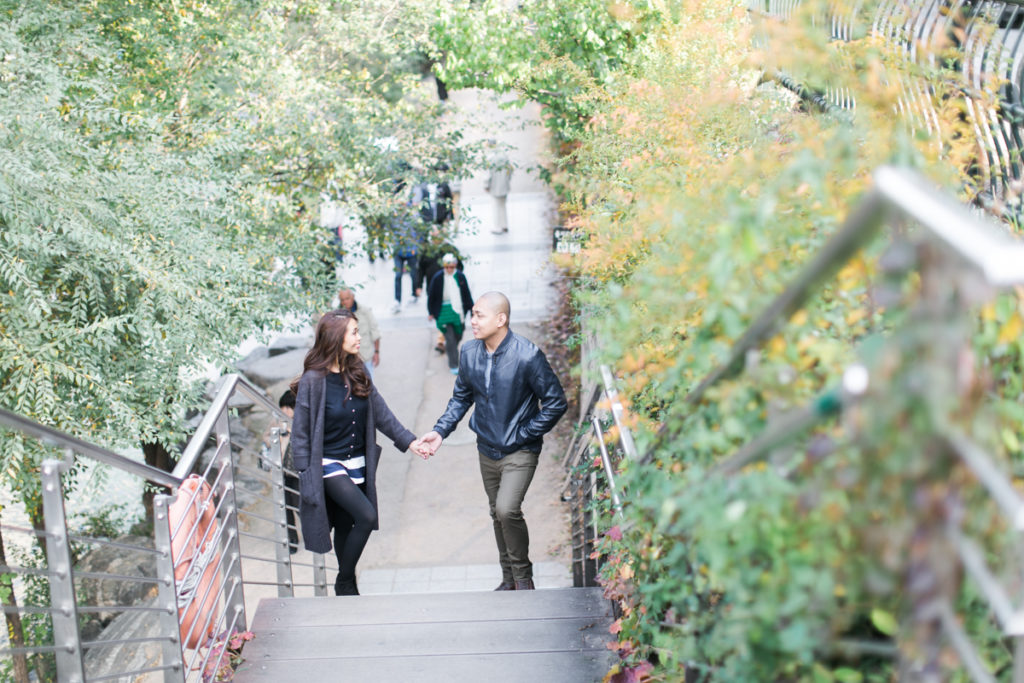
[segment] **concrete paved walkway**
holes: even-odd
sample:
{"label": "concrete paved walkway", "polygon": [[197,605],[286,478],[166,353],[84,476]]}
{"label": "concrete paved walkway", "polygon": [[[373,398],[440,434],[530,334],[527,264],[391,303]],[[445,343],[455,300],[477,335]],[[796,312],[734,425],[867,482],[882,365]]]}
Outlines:
{"label": "concrete paved walkway", "polygon": [[[360,564],[360,590],[365,593],[471,590],[492,587],[501,581],[494,538],[478,466],[474,434],[468,429],[468,416],[430,461],[385,451],[378,477],[382,527],[371,538]],[[499,139],[514,147],[509,156],[517,165],[508,202],[510,230],[508,234],[492,235],[492,199],[484,190],[484,173],[463,181],[457,247],[469,256],[464,269],[474,297],[488,290],[501,290],[511,299],[511,328],[537,341],[553,301],[549,260],[554,213],[553,198],[534,173],[526,171],[544,157],[547,143],[536,106],[503,112],[487,93],[460,90],[450,96],[462,112],[473,112],[501,131]],[[455,378],[448,373],[445,357],[434,350],[436,331],[427,318],[424,298],[394,315],[388,312],[393,298],[393,272],[390,260],[358,260],[341,271],[345,282],[360,288],[356,299],[372,306],[380,319],[384,335],[376,381],[385,398],[409,427],[418,434],[429,431],[450,397]],[[540,588],[571,586],[568,516],[557,490],[563,478],[556,445],[548,439],[539,470],[523,507],[531,532],[531,551]],[[466,132],[469,138],[496,135],[473,127]],[[403,298],[408,298],[408,277],[403,283]]]}
{"label": "concrete paved walkway", "polygon": [[[432,459],[425,461],[410,454],[400,454],[385,438],[377,481],[381,529],[372,535],[359,565],[358,580],[362,594],[477,590],[493,588],[501,579],[491,521],[478,467],[475,436],[468,428],[468,416]],[[450,95],[457,108],[450,114],[450,126],[471,115],[484,122],[464,129],[468,138],[498,138],[512,147],[509,157],[516,165],[508,201],[510,232],[492,235],[492,198],[483,190],[485,174],[463,180],[459,232],[454,243],[468,257],[464,269],[474,297],[489,290],[500,290],[511,298],[511,328],[538,342],[553,300],[549,259],[554,211],[553,198],[531,169],[543,159],[548,145],[535,104],[516,110],[501,110],[490,94],[467,89]],[[380,364],[374,381],[398,419],[418,435],[429,431],[448,403],[454,383],[444,356],[434,350],[436,330],[427,317],[425,298],[391,315],[394,276],[390,259],[369,260],[361,256],[346,263],[338,272],[346,284],[357,289],[357,302],[374,309],[383,330]],[[523,508],[531,532],[531,552],[538,589],[571,586],[568,510],[560,500],[560,485],[564,478],[558,446],[549,439]],[[246,590],[247,610],[253,615],[258,599],[277,594],[252,587]],[[302,550],[293,559],[309,563],[310,555]],[[311,595],[311,589],[296,589],[296,595]],[[407,299],[409,276],[402,284]]]}

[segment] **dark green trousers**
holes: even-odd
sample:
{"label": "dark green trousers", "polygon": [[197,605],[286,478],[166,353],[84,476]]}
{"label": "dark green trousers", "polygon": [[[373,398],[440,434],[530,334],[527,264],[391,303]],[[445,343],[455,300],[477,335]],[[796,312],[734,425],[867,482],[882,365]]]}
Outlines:
{"label": "dark green trousers", "polygon": [[487,494],[504,582],[532,579],[532,565],[529,559],[529,535],[521,506],[538,464],[539,455],[525,450],[510,453],[498,461],[479,453],[480,467],[485,490]]}

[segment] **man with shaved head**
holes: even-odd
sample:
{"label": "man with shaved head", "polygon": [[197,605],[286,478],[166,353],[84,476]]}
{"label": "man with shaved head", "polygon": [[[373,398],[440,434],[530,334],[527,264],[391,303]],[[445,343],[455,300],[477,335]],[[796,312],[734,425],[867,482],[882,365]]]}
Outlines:
{"label": "man with shaved head", "polygon": [[499,292],[488,292],[477,299],[472,309],[471,327],[474,339],[463,345],[452,398],[431,432],[421,439],[434,452],[474,404],[475,408],[469,427],[476,433],[480,468],[489,503],[503,579],[497,590],[534,590],[532,565],[529,559],[529,537],[521,506],[537,466],[544,435],[551,430],[567,409],[564,393],[544,354],[537,346],[509,329],[510,306],[507,297]]}

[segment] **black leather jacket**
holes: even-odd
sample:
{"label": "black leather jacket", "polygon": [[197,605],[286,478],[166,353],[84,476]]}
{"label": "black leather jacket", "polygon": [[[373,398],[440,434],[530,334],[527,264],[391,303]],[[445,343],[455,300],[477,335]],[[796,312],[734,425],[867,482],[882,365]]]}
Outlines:
{"label": "black leather jacket", "polygon": [[[475,339],[464,344],[461,350],[459,370],[452,396],[444,413],[433,427],[444,438],[451,433],[472,405],[476,406],[469,426],[477,435],[478,451],[494,460],[519,450],[540,453],[544,436],[568,409],[563,390],[542,351],[533,343],[510,330],[491,358],[487,355],[483,341]],[[489,389],[485,384],[487,364],[493,361]]]}

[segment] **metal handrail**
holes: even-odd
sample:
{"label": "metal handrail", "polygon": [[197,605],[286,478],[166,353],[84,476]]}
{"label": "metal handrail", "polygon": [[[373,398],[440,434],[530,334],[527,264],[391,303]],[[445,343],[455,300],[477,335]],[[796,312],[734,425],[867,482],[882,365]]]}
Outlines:
{"label": "metal handrail", "polygon": [[[947,39],[959,42],[962,96],[979,146],[978,166],[985,189],[974,198],[980,203],[990,205],[996,200],[1005,200],[1002,210],[1011,209],[1019,214],[1024,208],[1012,185],[1024,181],[1024,128],[1018,112],[1024,102],[1024,31],[999,28],[1004,24],[1011,25],[1024,18],[1024,2],[1020,0],[982,0],[973,4],[959,0],[945,4],[929,0],[906,0],[878,3],[873,15],[862,18],[872,33],[904,52],[909,60],[935,65]],[[925,84],[900,82],[896,108],[912,127],[935,133],[941,128],[934,92]],[[834,113],[856,109],[856,103],[846,88],[825,85],[822,92],[815,92],[787,74],[769,70],[766,75],[823,111]],[[864,2],[831,2],[823,16],[814,18],[814,24],[824,27],[833,41],[852,41],[853,18],[867,11]],[[803,3],[799,0],[784,3],[749,0],[748,9],[752,14],[781,21],[788,21]],[[979,101],[991,76],[1000,80],[999,101],[990,107],[980,108]],[[938,40],[938,50],[932,49]]]}
{"label": "metal handrail", "polygon": [[236,389],[284,422],[291,422],[289,417],[261,391],[240,374],[229,374],[194,435],[190,440],[172,473],[126,457],[0,407],[0,424],[13,430],[32,437],[47,445],[69,449],[78,454],[138,476],[152,483],[176,489],[192,470],[214,428],[217,418],[227,405]]}
{"label": "metal handrail", "polygon": [[[237,453],[255,455],[232,441],[228,427],[229,401],[236,392],[249,398],[257,408],[266,411],[283,424],[291,420],[259,389],[238,374],[227,376],[173,472],[166,472],[0,408],[0,426],[66,452],[63,460],[47,459],[42,468],[45,530],[2,525],[2,529],[34,536],[48,544],[49,564],[43,568],[8,566],[9,573],[49,577],[51,592],[51,605],[2,606],[0,612],[51,615],[56,645],[42,644],[34,647],[10,648],[4,651],[16,656],[45,653],[56,654],[59,680],[76,681],[85,680],[84,651],[89,647],[106,647],[143,642],[137,638],[83,642],[78,631],[78,614],[144,612],[159,615],[161,636],[143,640],[162,643],[163,665],[144,669],[151,672],[164,671],[164,681],[189,681],[201,674],[189,667],[199,661],[210,663],[210,651],[186,663],[179,628],[179,610],[184,615],[190,604],[177,599],[170,552],[172,536],[166,509],[175,496],[159,495],[154,500],[156,548],[69,533],[63,506],[63,489],[59,476],[71,468],[77,455],[126,472],[146,482],[176,490],[195,468],[212,435],[220,442],[202,478],[213,481],[214,511],[220,523],[218,531],[197,539],[194,528],[174,530],[176,534],[218,546],[223,567],[217,601],[223,605],[208,616],[205,624],[195,623],[191,630],[201,634],[200,627],[245,627],[244,586],[277,586],[279,596],[293,595],[296,586],[312,586],[316,595],[327,595],[325,558],[314,554],[312,563],[295,562],[294,566],[313,567],[312,583],[295,583],[288,545],[281,445],[277,427],[272,427],[270,453],[258,456],[270,467],[270,473],[259,472],[257,485],[270,485],[271,497],[253,492],[253,502],[274,507],[274,519],[238,508],[234,495],[236,483],[233,472],[248,469],[236,462]],[[127,576],[97,572],[75,572],[71,566],[68,545],[71,540],[148,554],[156,557],[157,573],[151,576]],[[276,543],[277,581],[245,581],[241,573],[242,562],[259,560],[239,550],[238,516],[241,511],[256,523],[269,522],[273,528],[268,537]],[[78,605],[73,581],[84,578],[121,580],[141,584],[154,583],[160,592],[155,605]],[[95,677],[88,680],[103,680],[140,672],[123,672]],[[197,604],[206,604],[204,595]]]}
{"label": "metal handrail", "polygon": [[[1004,226],[977,215],[937,191],[930,183],[912,172],[885,166],[875,171],[873,185],[837,232],[798,274],[792,283],[760,313],[728,351],[725,360],[704,377],[686,397],[685,405],[695,406],[715,383],[738,372],[756,348],[774,334],[778,326],[803,306],[822,281],[839,270],[883,226],[893,222],[914,222],[924,234],[922,242],[937,248],[946,263],[953,263],[979,280],[987,293],[1024,284],[1024,243],[1012,238]],[[867,389],[868,371],[862,366],[852,366],[844,376],[843,387],[826,392],[817,401],[769,425],[763,432],[710,470],[710,475],[730,475],[832,414],[836,414],[851,398],[855,399]],[[945,533],[956,549],[955,555],[991,607],[1005,635],[1018,639],[1013,681],[1024,683],[1024,606],[1015,609],[1008,594],[987,567],[984,555],[971,540],[962,537],[951,521]],[[994,461],[962,434],[950,431],[937,434],[949,453],[968,466],[1017,532],[1024,531],[1024,499]],[[956,619],[949,601],[918,604],[918,617],[938,622],[972,678],[977,681],[993,681]],[[653,448],[641,460],[648,463],[670,433],[662,427]]]}
{"label": "metal handrail", "polygon": [[697,404],[711,386],[740,370],[748,353],[774,334],[781,322],[800,309],[824,280],[835,274],[858,249],[877,233],[894,212],[916,222],[941,244],[979,271],[993,287],[1006,287],[1024,282],[1021,266],[1024,262],[1024,245],[1012,239],[1001,225],[982,220],[962,205],[937,192],[935,187],[918,175],[893,167],[881,167],[875,172],[873,185],[838,231],[799,273],[791,284],[764,309],[730,348],[726,360],[710,372],[686,395],[684,402],[689,405]]}
{"label": "metal handrail", "polygon": [[180,486],[181,479],[165,471],[125,457],[114,452],[34,421],[16,413],[0,408],[0,424],[10,429],[35,438],[44,444],[68,449],[97,461],[139,476],[153,483],[171,487]]}
{"label": "metal handrail", "polygon": [[290,419],[254,385],[241,375],[234,373],[225,376],[222,386],[183,452],[173,472],[179,483],[190,473],[205,447],[207,441],[215,429],[217,421],[225,409],[236,388],[247,397],[285,422],[290,423]]}
{"label": "metal handrail", "polygon": [[564,465],[568,471],[562,487],[562,501],[571,502],[572,555],[574,586],[595,586],[599,562],[592,557],[600,531],[597,526],[597,516],[592,514],[591,508],[600,484],[594,473],[581,465],[580,460],[592,443],[596,442],[608,493],[617,517],[620,521],[624,519],[623,491],[616,481],[615,467],[602,424],[600,401],[602,395],[608,402],[608,410],[618,431],[620,448],[623,456],[631,461],[636,459],[637,451],[631,432],[625,422],[625,410],[619,398],[611,370],[608,366],[600,366],[601,381],[595,386],[581,414],[577,431],[570,443]]}
{"label": "metal handrail", "polygon": [[617,515],[622,519],[623,513],[621,500],[616,486],[615,479],[610,457],[599,420],[596,416],[591,416],[591,421],[599,447],[601,455],[602,464],[608,484],[609,490]]}

